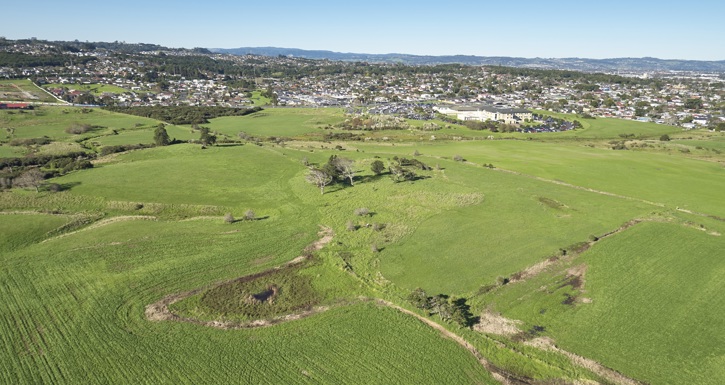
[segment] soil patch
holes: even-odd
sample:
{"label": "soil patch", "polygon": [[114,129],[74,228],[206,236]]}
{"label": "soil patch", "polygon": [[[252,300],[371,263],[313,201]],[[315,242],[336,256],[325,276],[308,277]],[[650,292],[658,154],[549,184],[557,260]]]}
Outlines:
{"label": "soil patch", "polygon": [[517,327],[523,323],[521,321],[508,319],[504,317],[499,313],[495,313],[489,310],[485,310],[480,316],[480,322],[474,326],[474,330],[484,333],[499,335],[515,335],[521,333],[521,330]]}

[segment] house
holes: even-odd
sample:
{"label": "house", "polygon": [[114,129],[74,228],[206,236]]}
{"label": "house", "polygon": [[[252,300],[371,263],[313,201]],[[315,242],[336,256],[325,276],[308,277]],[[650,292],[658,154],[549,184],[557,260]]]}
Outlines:
{"label": "house", "polygon": [[26,103],[0,103],[0,109],[13,109],[17,110],[18,109],[23,110],[30,109],[34,108],[30,104]]}
{"label": "house", "polygon": [[473,120],[484,121],[488,120],[497,121],[501,121],[507,124],[518,124],[527,119],[532,119],[532,115],[531,111],[524,109],[503,107],[487,105],[461,105],[463,106],[440,107],[436,108],[438,112],[449,115],[456,115],[457,119],[462,120]]}

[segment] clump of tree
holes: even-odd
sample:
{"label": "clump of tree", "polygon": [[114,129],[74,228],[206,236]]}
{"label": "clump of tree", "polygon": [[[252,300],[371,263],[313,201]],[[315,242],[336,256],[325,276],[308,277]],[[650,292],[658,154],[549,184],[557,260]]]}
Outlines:
{"label": "clump of tree", "polygon": [[13,180],[13,186],[27,188],[34,188],[38,192],[40,187],[44,182],[45,178],[45,174],[36,168],[33,168],[28,170],[23,173],[18,177]]}
{"label": "clump of tree", "polygon": [[151,146],[147,144],[134,144],[132,145],[121,145],[105,146],[101,148],[99,153],[102,157],[110,154],[128,151],[147,148],[150,148]]}
{"label": "clump of tree", "polygon": [[414,306],[419,309],[425,310],[429,315],[438,314],[444,321],[455,323],[462,327],[469,327],[476,323],[476,318],[470,313],[470,306],[466,304],[466,299],[460,298],[450,297],[444,294],[439,294],[435,296],[429,296],[422,288],[417,288],[410,293],[407,300]]}
{"label": "clump of tree", "polygon": [[102,108],[110,111],[151,118],[173,124],[206,124],[211,119],[224,116],[244,116],[263,110],[259,107],[247,108],[217,107],[195,106],[149,106],[129,107],[107,106]]}
{"label": "clump of tree", "polygon": [[422,170],[431,170],[431,168],[424,163],[416,159],[400,158],[396,156],[392,160],[391,164],[388,169],[391,177],[396,183],[406,181],[410,181],[418,179],[417,174],[410,168],[416,168]]}
{"label": "clump of tree", "polygon": [[335,155],[332,155],[325,164],[318,168],[311,168],[306,178],[308,182],[315,185],[321,189],[321,194],[324,194],[324,187],[332,183],[349,182],[352,187],[354,184],[354,178],[356,173],[353,160]]}
{"label": "clump of tree", "polygon": [[16,138],[7,143],[11,146],[24,146],[45,145],[51,143],[50,138],[46,137],[40,138]]}
{"label": "clump of tree", "polygon": [[200,134],[200,141],[203,147],[209,146],[214,144],[215,142],[216,144],[217,137],[214,135],[210,133],[210,129],[206,127],[201,127],[199,128]]}
{"label": "clump of tree", "polygon": [[172,143],[170,139],[163,123],[159,123],[156,128],[154,134],[154,142],[156,146],[166,146]]}

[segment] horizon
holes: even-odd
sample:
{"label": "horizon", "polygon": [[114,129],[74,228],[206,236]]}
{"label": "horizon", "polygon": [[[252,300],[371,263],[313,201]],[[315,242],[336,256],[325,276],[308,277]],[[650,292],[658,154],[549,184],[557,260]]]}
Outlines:
{"label": "horizon", "polygon": [[[30,24],[26,7],[19,3],[4,5],[4,28],[0,29],[0,35],[12,40],[32,38],[53,41],[117,41],[156,44],[171,48],[210,48],[271,47],[378,55],[397,54],[424,56],[473,56],[559,59],[564,58],[604,59],[649,57],[667,60],[725,61],[725,47],[713,44],[717,37],[725,35],[725,26],[718,17],[725,12],[725,4],[709,0],[697,0],[682,4],[640,4],[616,0],[603,6],[565,0],[552,4],[523,0],[501,4],[471,4],[458,0],[443,5],[429,0],[391,4],[376,0],[362,4],[340,4],[319,0],[303,3],[282,0],[273,8],[260,4],[245,5],[223,0],[216,0],[201,7],[188,1],[175,2],[173,6],[132,0],[121,8],[85,1],[76,2],[73,7],[55,2],[41,2],[43,12],[34,14]],[[128,28],[124,21],[133,22],[135,28]]]}

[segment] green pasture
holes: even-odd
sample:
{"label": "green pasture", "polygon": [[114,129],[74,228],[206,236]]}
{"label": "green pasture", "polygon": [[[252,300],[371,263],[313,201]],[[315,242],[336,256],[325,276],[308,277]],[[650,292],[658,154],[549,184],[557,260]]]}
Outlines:
{"label": "green pasture", "polygon": [[[622,233],[602,241],[571,263],[571,266],[586,266],[582,288],[579,292],[566,285],[565,267],[543,275],[531,281],[506,287],[487,298],[509,317],[526,321],[526,325],[540,325],[546,329],[545,334],[554,338],[557,346],[594,359],[627,375],[654,384],[679,384],[683,383],[720,384],[725,380],[725,370],[722,364],[725,357],[725,323],[722,319],[723,299],[719,294],[724,290],[725,256],[722,251],[725,247],[722,237],[711,233],[721,233],[725,228],[721,222],[699,219],[705,230],[696,225],[692,228],[672,223],[641,223]],[[566,293],[588,299],[589,304],[578,301],[571,305],[562,304]]]}
{"label": "green pasture", "polygon": [[267,106],[271,103],[271,99],[261,96],[261,91],[253,91],[251,96],[250,98],[252,102],[255,106]]}
{"label": "green pasture", "polygon": [[69,83],[64,84],[44,84],[43,88],[47,89],[56,88],[66,88],[70,90],[73,90],[89,92],[94,95],[98,96],[104,93],[108,93],[121,94],[131,92],[130,90],[117,86],[113,85],[103,84],[87,84]]}
{"label": "green pasture", "polygon": [[[125,145],[142,144],[154,144],[154,135],[155,127],[144,128],[117,130],[117,134],[110,134],[91,138],[89,141],[99,146]],[[166,125],[165,128],[170,138],[184,141],[199,139],[200,135],[198,132],[193,132],[189,127],[170,125]]]}
{"label": "green pasture", "polygon": [[451,143],[436,143],[397,145],[355,144],[366,151],[386,152],[390,155],[408,155],[417,150],[426,156],[451,158],[458,155],[475,164],[492,164],[496,167],[550,180],[621,195],[635,199],[649,201],[672,208],[677,207],[703,213],[725,216],[725,206],[720,203],[720,193],[725,187],[725,169],[719,163],[690,159],[680,156],[638,151],[596,149],[581,145],[558,143],[544,143],[536,141],[509,141],[501,140]]}
{"label": "green pasture", "polygon": [[267,137],[273,136],[282,137],[295,137],[317,132],[322,128],[328,125],[337,123],[343,119],[342,111],[335,109],[305,109],[283,108],[266,108],[265,110],[249,115],[237,117],[223,117],[212,119],[209,124],[204,125],[212,130],[229,136],[236,139],[239,132],[244,132],[252,136]]}
{"label": "green pasture", "polygon": [[[635,217],[646,214],[654,208],[647,205],[521,177],[496,171],[445,162],[444,167],[447,180],[440,182],[466,186],[482,192],[485,198],[477,205],[447,211],[421,222],[412,235],[381,252],[381,270],[386,278],[410,290],[421,287],[432,292],[461,295],[474,292],[482,285],[495,283],[497,276],[507,277],[516,272],[559,253],[573,244],[586,241],[590,235],[602,234]],[[436,188],[431,183],[426,188]]]}
{"label": "green pasture", "polygon": [[2,382],[16,384],[46,382],[75,383],[194,383],[378,383],[384,379],[404,383],[421,383],[432,379],[447,383],[494,383],[473,356],[453,342],[440,338],[436,332],[417,321],[392,310],[369,305],[358,305],[331,310],[317,316],[260,330],[225,331],[176,322],[149,322],[143,318],[144,306],[170,293],[205,285],[220,279],[236,277],[290,259],[315,237],[315,226],[300,234],[305,225],[256,222],[235,228],[240,232],[229,233],[230,226],[221,222],[197,221],[170,223],[147,221],[128,221],[115,223],[0,255],[4,289],[0,295],[4,304],[0,326],[4,342],[0,362]]}
{"label": "green pasture", "polygon": [[221,206],[237,210],[254,209],[261,215],[278,215],[282,211],[298,205],[298,200],[289,191],[288,180],[304,168],[300,163],[291,161],[281,154],[253,145],[201,149],[199,145],[182,144],[128,153],[117,157],[115,163],[102,164],[94,168],[57,178],[54,182],[77,185],[71,190],[75,194],[90,196],[101,196],[111,200],[138,202]]}
{"label": "green pasture", "polygon": [[[19,138],[36,138],[46,136],[54,140],[73,140],[82,139],[94,136],[111,134],[113,129],[120,130],[126,128],[132,128],[138,125],[154,125],[159,122],[151,119],[109,112],[99,109],[85,109],[73,107],[55,107],[43,106],[31,111],[18,112],[14,111],[0,111],[0,129],[12,132],[8,139]],[[86,124],[97,127],[84,134],[75,135],[65,132],[66,128],[78,124]]]}
{"label": "green pasture", "polygon": [[538,137],[542,135],[559,138],[594,139],[620,139],[620,135],[632,134],[639,138],[658,138],[664,134],[672,134],[682,132],[682,128],[673,126],[657,124],[652,122],[641,122],[630,120],[611,118],[606,118],[584,119],[573,114],[568,114],[556,113],[545,111],[533,110],[534,113],[542,114],[560,118],[570,121],[578,120],[584,128],[560,133],[528,134],[533,137]]}
{"label": "green pasture", "polygon": [[[96,159],[93,167],[48,180],[64,191],[21,189],[0,192],[0,359],[0,383],[191,383],[352,383],[496,383],[470,352],[413,317],[366,300],[380,297],[411,309],[405,297],[415,288],[467,299],[474,317],[487,308],[522,321],[522,331],[536,326],[559,347],[596,361],[648,384],[725,383],[723,304],[725,211],[721,197],[725,187],[725,170],[715,154],[722,137],[711,133],[680,133],[657,149],[610,151],[607,141],[636,127],[655,141],[666,126],[584,119],[588,127],[569,135],[537,134],[534,140],[446,140],[455,136],[486,136],[491,133],[458,127],[431,132],[414,130],[363,133],[377,140],[389,134],[389,141],[319,141],[328,126],[345,119],[341,110],[270,108],[248,116],[218,118],[205,125],[222,136],[291,137],[283,146],[271,142],[218,145],[181,144],[137,150]],[[95,109],[85,113],[70,107],[43,107],[23,114],[0,111],[0,132],[6,139],[50,136],[55,142],[31,150],[59,154],[80,148],[152,142],[157,121]],[[510,337],[483,334],[428,316],[465,339],[497,367],[547,383],[603,380],[560,355],[523,344],[533,335]],[[222,330],[185,322],[147,320],[144,308],[166,296],[196,289],[201,292],[171,306],[173,310],[195,319],[244,321],[278,316],[310,306],[329,306],[327,312],[261,329]],[[326,186],[324,192],[306,181],[308,166],[321,167],[333,155],[354,159],[354,186],[347,182]],[[229,280],[269,270],[305,253],[305,247],[319,238],[320,225],[333,229],[333,240],[302,265],[238,285]],[[414,169],[416,180],[395,183],[388,174],[374,175],[369,166],[377,159],[390,166],[396,156],[417,159],[432,169]],[[560,259],[533,279],[502,285],[495,284],[555,255]],[[273,283],[282,289],[277,305],[243,303],[245,296],[267,290]],[[579,256],[576,246],[616,229],[635,218],[645,221],[599,241]],[[187,126],[165,126],[171,138],[186,140],[200,137]],[[82,135],[68,135],[64,129],[74,122],[104,127]],[[566,270],[585,266],[585,272],[577,288]],[[12,156],[25,149],[1,143],[0,156]],[[254,210],[256,220],[242,220],[246,210]],[[224,213],[231,213],[237,221],[225,224]]]}
{"label": "green pasture", "polygon": [[31,103],[34,102],[48,102],[52,103],[57,102],[57,99],[40,89],[29,80],[27,79],[13,79],[11,80],[0,80],[0,96],[0,100],[6,101],[25,102]]}
{"label": "green pasture", "polygon": [[23,156],[27,150],[23,147],[9,146],[8,144],[0,144],[0,158],[7,158]]}
{"label": "green pasture", "polygon": [[4,213],[0,215],[0,253],[7,252],[41,241],[49,237],[49,233],[57,229],[71,220],[70,216],[59,215],[8,213]]}

